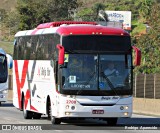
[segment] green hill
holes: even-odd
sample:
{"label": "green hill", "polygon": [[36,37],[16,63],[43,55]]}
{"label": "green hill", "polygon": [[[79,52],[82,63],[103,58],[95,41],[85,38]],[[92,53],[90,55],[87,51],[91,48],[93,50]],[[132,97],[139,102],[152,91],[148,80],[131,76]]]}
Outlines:
{"label": "green hill", "polygon": [[13,45],[14,47],[13,42],[6,42],[0,41],[0,48],[4,49],[6,53],[10,54],[12,57],[13,53]]}
{"label": "green hill", "polygon": [[0,0],[0,9],[11,10],[13,10],[15,8],[16,4],[16,0]]}

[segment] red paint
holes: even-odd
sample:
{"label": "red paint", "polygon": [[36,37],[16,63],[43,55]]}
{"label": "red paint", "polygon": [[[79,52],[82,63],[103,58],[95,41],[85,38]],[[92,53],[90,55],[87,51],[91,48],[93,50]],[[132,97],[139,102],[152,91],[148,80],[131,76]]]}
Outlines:
{"label": "red paint", "polygon": [[25,96],[25,109],[26,109],[28,102],[28,101],[30,98],[30,92],[28,88]]}
{"label": "red paint", "polygon": [[66,104],[76,104],[76,100],[66,100]]}
{"label": "red paint", "polygon": [[37,112],[39,111],[31,105],[30,104],[30,109]]}
{"label": "red paint", "polygon": [[92,22],[80,21],[61,21],[57,22],[54,22],[44,23],[37,26],[37,29],[41,29],[48,28],[57,27],[63,24],[68,24],[66,25],[73,24],[88,24],[97,25],[97,23],[96,22]]}
{"label": "red paint", "polygon": [[103,26],[97,25],[98,26],[94,25],[87,25],[81,26],[83,25],[79,25],[75,26],[67,26],[59,27],[56,32],[60,34],[61,35],[116,35],[129,36],[129,33],[128,33],[122,29],[118,28],[115,28]]}
{"label": "red paint", "polygon": [[14,60],[15,67],[15,71],[16,81],[17,86],[18,100],[18,104],[20,109],[21,107],[21,90],[24,86],[24,85],[26,78],[28,67],[29,61],[27,60],[24,61],[23,68],[21,74],[22,72],[22,75],[21,80],[19,77],[18,64],[17,60]]}
{"label": "red paint", "polygon": [[140,49],[136,48],[138,47],[132,46],[133,50],[134,48],[135,54],[135,58],[134,65],[139,66],[141,63],[141,53]]}
{"label": "red paint", "polygon": [[58,44],[57,47],[59,51],[58,62],[58,64],[63,65],[64,63],[64,47],[62,45]]}
{"label": "red paint", "polygon": [[55,91],[59,94],[61,93],[57,90]]}
{"label": "red paint", "polygon": [[37,29],[33,30],[34,31],[30,34],[32,35],[35,35],[36,33],[39,29]]}

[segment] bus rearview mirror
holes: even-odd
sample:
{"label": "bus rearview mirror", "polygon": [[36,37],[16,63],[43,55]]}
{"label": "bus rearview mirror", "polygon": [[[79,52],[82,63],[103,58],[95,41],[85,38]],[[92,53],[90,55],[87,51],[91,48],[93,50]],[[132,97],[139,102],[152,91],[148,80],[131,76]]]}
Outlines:
{"label": "bus rearview mirror", "polygon": [[62,45],[58,44],[57,45],[57,49],[59,50],[58,53],[59,51],[58,58],[58,63],[59,65],[63,65],[64,63],[64,47]]}
{"label": "bus rearview mirror", "polygon": [[139,66],[141,63],[141,53],[140,49],[134,46],[132,46],[133,50],[135,51],[135,55],[134,64],[135,66]]}
{"label": "bus rearview mirror", "polygon": [[8,67],[10,69],[12,69],[13,65],[13,59],[11,55],[7,54],[6,53]]}

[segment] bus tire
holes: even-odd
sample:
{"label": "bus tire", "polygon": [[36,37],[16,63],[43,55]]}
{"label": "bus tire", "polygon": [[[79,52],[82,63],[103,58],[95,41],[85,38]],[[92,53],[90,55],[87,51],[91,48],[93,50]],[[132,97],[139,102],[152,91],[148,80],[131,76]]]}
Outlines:
{"label": "bus tire", "polygon": [[40,119],[41,118],[41,114],[39,113],[33,113],[33,119]]}
{"label": "bus tire", "polygon": [[0,101],[0,105],[1,107],[1,103]]}
{"label": "bus tire", "polygon": [[25,99],[23,97],[23,113],[24,119],[32,119],[33,115],[33,113],[32,112],[25,109]]}
{"label": "bus tire", "polygon": [[117,124],[118,118],[107,118],[106,121],[107,121],[107,125],[112,126],[118,125]]}
{"label": "bus tire", "polygon": [[51,122],[53,125],[58,124],[60,124],[61,123],[61,119],[60,118],[56,118],[53,116],[51,116]]}
{"label": "bus tire", "polygon": [[48,120],[51,120],[51,103],[49,98],[47,98],[47,111],[46,111],[48,116]]}
{"label": "bus tire", "polygon": [[54,125],[55,124],[60,124],[61,123],[61,119],[57,118],[56,119],[53,115],[52,117],[52,113],[51,102],[49,98],[47,100],[47,111],[48,119],[52,121],[50,122]]}

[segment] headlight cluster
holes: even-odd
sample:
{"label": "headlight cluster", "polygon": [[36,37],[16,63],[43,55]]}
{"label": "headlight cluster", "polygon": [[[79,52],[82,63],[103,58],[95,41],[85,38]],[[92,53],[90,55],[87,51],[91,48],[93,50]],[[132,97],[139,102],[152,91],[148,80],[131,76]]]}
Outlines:
{"label": "headlight cluster", "polygon": [[8,90],[2,90],[1,92],[0,90],[0,94],[7,94]]}
{"label": "headlight cluster", "polygon": [[[130,108],[127,106],[122,106],[121,105],[120,110],[125,110],[126,111]],[[124,116],[128,116],[129,113],[128,112],[124,112],[123,114]]]}
{"label": "headlight cluster", "polygon": [[72,105],[73,106],[66,105],[66,107],[64,108],[68,109],[75,110],[76,107]]}
{"label": "headlight cluster", "polygon": [[127,106],[122,106],[121,105],[120,110],[125,110],[123,109],[127,110],[130,108]]}

